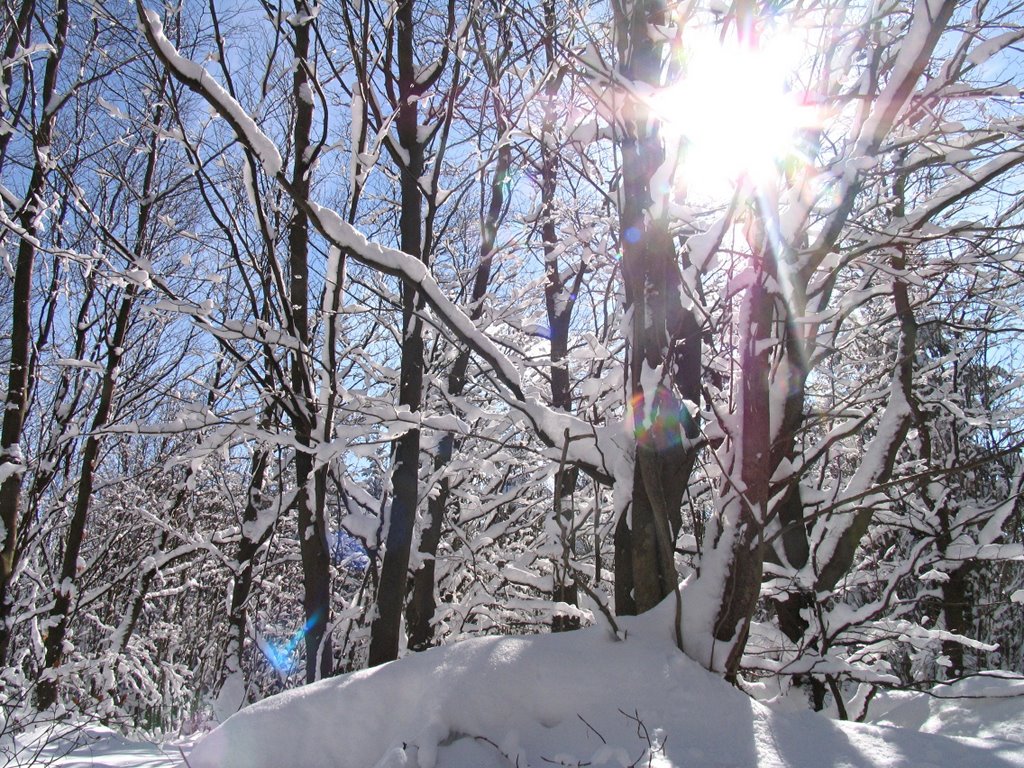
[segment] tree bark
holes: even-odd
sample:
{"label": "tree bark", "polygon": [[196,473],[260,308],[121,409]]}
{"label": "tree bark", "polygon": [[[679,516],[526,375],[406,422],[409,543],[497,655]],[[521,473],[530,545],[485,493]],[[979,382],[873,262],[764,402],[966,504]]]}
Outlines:
{"label": "tree bark", "polygon": [[[551,388],[551,406],[569,414],[572,409],[571,383],[566,360],[571,320],[584,271],[582,264],[570,283],[563,276],[558,257],[558,237],[555,205],[557,193],[558,151],[555,142],[556,107],[561,74],[556,67],[557,23],[554,0],[543,0],[544,30],[542,41],[547,69],[547,80],[544,91],[544,115],[540,145],[541,157],[542,235],[546,278],[545,289],[545,302],[548,321]],[[556,471],[554,479],[555,502],[553,506],[563,538],[561,562],[555,562],[553,601],[578,606],[578,589],[569,562],[575,553],[575,517],[574,494],[580,470],[573,466],[560,466]],[[580,628],[578,616],[556,615],[552,621],[552,630],[557,632]]]}
{"label": "tree bark", "polygon": [[771,439],[768,389],[771,348],[766,341],[771,338],[774,315],[774,296],[767,286],[773,271],[765,262],[772,257],[763,243],[754,280],[744,301],[745,306],[741,316],[741,331],[743,335],[740,434],[731,435],[732,467],[723,480],[723,528],[733,528],[728,559],[728,570],[714,625],[714,639],[728,644],[729,651],[724,666],[726,679],[735,682],[759,595],[763,568],[763,528],[769,497]]}
{"label": "tree bark", "polygon": [[[250,473],[245,507],[243,511],[239,543],[234,565],[234,577],[228,614],[228,626],[223,668],[216,688],[218,693],[225,682],[232,677],[243,674],[243,655],[248,629],[248,606],[254,583],[254,570],[257,553],[270,537],[276,523],[276,513],[273,520],[260,520],[267,508],[262,493],[271,456],[269,449],[261,445],[255,448],[250,465]],[[244,705],[243,700],[236,705]]]}
{"label": "tree bark", "polygon": [[[33,16],[35,8],[35,0],[26,0],[20,4],[17,16],[12,25],[8,28],[9,33],[4,45],[3,56],[3,62],[13,62],[19,48],[27,50],[29,46],[28,35],[29,26]],[[12,64],[0,67],[0,83],[5,94],[11,94],[14,74],[16,67]],[[15,133],[12,129],[0,132],[0,171],[2,171],[7,158],[7,151],[11,140]],[[12,126],[18,123],[14,116],[21,110],[16,110],[15,114],[8,116],[6,121]]]}
{"label": "tree bark", "polygon": [[[289,297],[295,336],[301,341],[302,349],[293,353],[290,377],[291,390],[297,406],[293,423],[298,447],[295,454],[296,484],[295,506],[297,510],[303,577],[304,639],[307,683],[330,675],[333,658],[332,641],[326,630],[330,617],[330,554],[324,513],[326,497],[326,467],[316,467],[313,456],[318,414],[314,398],[312,379],[305,356],[311,348],[309,312],[309,222],[305,208],[296,205],[289,224],[288,245],[291,276],[289,287]],[[314,108],[308,68],[309,62],[312,14],[306,0],[296,0],[294,21],[290,22],[294,37],[295,68],[293,72],[292,95],[295,112],[292,128],[293,158],[291,183],[296,199],[307,200],[310,194],[313,165],[311,137]]]}
{"label": "tree bark", "polygon": [[[56,92],[58,71],[67,38],[69,19],[67,0],[58,0],[55,13],[56,29],[44,72],[42,98],[43,107],[41,120],[33,138],[35,160],[22,207],[17,217],[24,233],[20,239],[15,266],[11,323],[11,336],[6,398],[0,435],[0,532],[3,540],[0,555],[0,663],[6,659],[13,628],[11,587],[17,565],[16,556],[22,485],[26,464],[21,440],[31,387],[30,372],[33,274],[36,257],[37,219],[41,209],[46,173],[40,152],[49,151],[57,110],[52,108]],[[28,25],[33,3],[25,2],[18,19],[24,35]],[[20,35],[13,29],[6,47],[17,46]],[[2,149],[6,152],[6,137]],[[4,67],[5,79],[9,68]]]}
{"label": "tree bark", "polygon": [[[485,297],[491,280],[497,231],[506,203],[507,178],[512,158],[512,145],[504,139],[508,126],[505,110],[498,88],[502,71],[492,63],[487,69],[495,121],[495,132],[499,145],[489,187],[489,202],[481,224],[479,259],[471,291],[469,317],[475,322],[483,316]],[[427,499],[427,523],[420,535],[419,551],[421,564],[413,576],[413,588],[408,610],[408,647],[418,652],[433,644],[433,619],[436,609],[435,589],[437,549],[440,541],[444,517],[451,500],[451,484],[449,478],[442,474],[436,492]],[[462,348],[456,358],[448,375],[447,388],[449,395],[457,397],[462,395],[467,384],[467,375],[471,354],[469,348]],[[441,437],[433,463],[434,472],[440,474],[451,461],[457,445],[451,434]],[[499,22],[502,26],[499,34],[504,33],[505,16]]]}
{"label": "tree bark", "polygon": [[[418,502],[420,430],[411,428],[399,438],[395,451],[392,478],[392,499],[387,528],[386,546],[377,593],[377,615],[372,623],[368,663],[371,667],[397,658],[400,648],[400,634],[403,608],[405,603],[414,524]],[[422,213],[423,195],[418,181],[424,170],[424,150],[418,135],[418,96],[415,80],[414,0],[402,0],[396,13],[400,103],[397,124],[398,139],[408,161],[401,164],[400,248],[406,253],[425,261],[422,243]],[[403,313],[399,403],[414,413],[421,408],[424,366],[424,349],[420,313],[426,304],[422,296],[411,284],[402,284]]]}
{"label": "tree bark", "polygon": [[[630,103],[624,112],[629,116],[621,127],[622,177],[620,195],[620,232],[626,307],[632,314],[629,379],[632,426],[636,439],[631,505],[617,525],[615,548],[617,613],[645,612],[677,589],[678,579],[674,561],[674,542],[680,523],[682,498],[694,463],[693,443],[699,431],[685,401],[698,403],[701,367],[699,331],[694,317],[682,308],[680,263],[669,228],[667,202],[670,191],[651,189],[652,178],[667,159],[658,118],[648,113],[642,104]],[[658,87],[661,83],[666,44],[652,39],[648,25],[665,23],[666,9],[661,0],[642,0],[633,4],[629,17],[617,9],[619,68],[625,80]]]}
{"label": "tree bark", "polygon": [[[425,650],[433,645],[433,620],[436,610],[436,556],[441,537],[443,522],[448,506],[451,502],[451,487],[449,477],[441,476],[437,492],[428,499],[427,524],[420,534],[419,552],[421,563],[413,575],[413,588],[407,614],[408,647],[414,651]],[[433,464],[435,473],[443,472],[453,457],[455,440],[452,435],[446,434],[440,440]]]}

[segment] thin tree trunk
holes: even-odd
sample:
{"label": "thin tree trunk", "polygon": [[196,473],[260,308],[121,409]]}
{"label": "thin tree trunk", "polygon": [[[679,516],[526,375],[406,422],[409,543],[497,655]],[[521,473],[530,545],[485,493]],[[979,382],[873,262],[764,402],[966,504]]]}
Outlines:
{"label": "thin tree trunk", "polygon": [[[803,342],[791,318],[804,315],[804,301],[796,297],[790,297],[789,301],[777,305],[777,311],[785,314],[786,322],[784,327],[782,376],[772,383],[776,387],[785,386],[787,392],[780,426],[773,436],[770,469],[772,476],[785,461],[791,466],[797,465],[798,433],[803,424],[807,374]],[[765,559],[794,571],[804,568],[809,560],[810,548],[803,501],[798,476],[782,480],[787,484],[781,498],[772,506],[771,513],[777,516],[780,528],[779,543],[764,548]],[[782,631],[792,642],[799,643],[809,625],[801,612],[812,604],[814,597],[806,587],[796,587],[788,592],[783,599],[771,599]],[[779,490],[773,486],[769,496],[776,496]]]}
{"label": "thin tree trunk", "polygon": [[[413,586],[407,614],[408,647],[414,651],[424,650],[432,646],[434,634],[432,622],[436,611],[436,557],[446,511],[451,501],[451,487],[449,478],[442,475],[435,493],[428,498],[427,523],[420,536],[419,552],[421,563],[413,575]],[[453,457],[455,440],[451,434],[446,434],[440,440],[433,464],[435,474],[443,472]],[[456,395],[461,393],[451,392]]]}
{"label": "thin tree trunk", "polygon": [[760,590],[763,565],[763,527],[769,496],[771,442],[768,391],[771,346],[765,342],[771,337],[774,298],[767,285],[772,272],[763,261],[771,256],[762,251],[761,263],[757,265],[757,273],[745,299],[745,310],[741,313],[744,338],[741,356],[742,376],[740,434],[731,436],[732,470],[723,480],[723,529],[732,528],[727,574],[714,625],[714,639],[730,644],[724,667],[726,679],[735,682]]}
{"label": "thin tree trunk", "polygon": [[[5,64],[0,70],[0,81],[4,93],[10,95],[12,91],[14,73],[17,68],[6,63],[13,62],[19,48],[26,50],[29,49],[28,30],[35,8],[34,0],[25,0],[20,5],[16,19],[9,29],[9,35],[5,43],[3,53],[3,60]],[[12,130],[6,130],[0,133],[0,172],[5,164],[9,144],[16,131]],[[13,126],[17,124],[16,115],[20,112],[20,108],[6,118],[8,123]]]}
{"label": "thin tree trunk", "polygon": [[[372,623],[368,665],[374,666],[397,658],[399,652],[402,615],[406,594],[414,525],[418,501],[418,483],[420,451],[420,430],[411,428],[399,438],[394,454],[392,478],[392,500],[387,528],[386,545],[377,592],[377,615]],[[396,123],[399,142],[407,155],[401,169],[400,247],[403,251],[423,260],[422,233],[422,192],[418,183],[424,168],[424,150],[418,135],[418,104],[415,87],[414,35],[415,21],[413,0],[405,0],[399,4],[396,16],[400,106]],[[419,411],[421,403],[424,367],[424,349],[420,313],[425,305],[423,297],[412,285],[402,284],[403,310],[399,405],[408,407],[411,412]]]}
{"label": "thin tree trunk", "polygon": [[159,571],[159,567],[155,561],[166,548],[169,537],[167,530],[161,530],[154,538],[152,546],[154,564],[145,568],[139,576],[128,608],[125,612],[121,623],[115,631],[110,644],[110,652],[116,656],[124,652],[128,645],[137,627],[152,583]]}
{"label": "thin tree trunk", "polygon": [[[913,382],[917,347],[917,325],[906,282],[902,276],[906,271],[906,256],[901,245],[892,250],[891,265],[894,276],[892,286],[893,303],[900,331],[893,391],[887,408],[895,408],[896,416],[891,427],[874,438],[887,441],[878,447],[881,460],[877,461],[874,476],[865,480],[876,483],[885,482],[890,478],[901,447],[913,422],[917,420],[923,429],[926,458],[930,458],[930,448],[927,441],[927,429],[917,408]],[[814,589],[816,593],[831,592],[853,564],[855,553],[873,518],[873,507],[868,505],[854,512],[851,521],[842,532],[833,551],[820,565]],[[905,216],[905,176],[901,175],[895,181],[893,192],[893,217]],[[873,444],[868,447],[868,452],[873,451]]]}
{"label": "thin tree trunk", "polygon": [[[452,502],[450,479],[441,473],[451,461],[457,445],[455,438],[450,433],[440,439],[433,465],[435,475],[441,474],[436,492],[427,499],[427,524],[421,532],[419,550],[421,565],[414,573],[412,595],[409,603],[407,620],[409,648],[417,651],[427,649],[433,642],[433,619],[436,609],[436,555],[446,511]],[[506,203],[507,178],[512,158],[512,144],[504,140],[509,126],[498,86],[503,72],[496,62],[487,63],[486,54],[484,60],[490,88],[498,146],[495,163],[489,187],[489,203],[480,225],[481,235],[479,258],[471,292],[469,315],[474,322],[483,316],[485,298],[491,278],[497,232]],[[471,355],[468,348],[462,348],[456,358],[448,375],[447,389],[449,396],[462,396],[467,383],[467,373]],[[502,16],[499,21],[499,37],[507,43],[506,17]],[[486,48],[487,38],[481,35],[480,48]]]}
{"label": "thin tree trunk", "polygon": [[225,648],[223,669],[216,689],[219,696],[227,680],[236,679],[243,690],[230,691],[233,701],[226,702],[226,709],[237,710],[244,704],[244,699],[238,699],[239,694],[244,695],[244,683],[242,661],[248,627],[248,605],[254,582],[253,572],[257,553],[269,538],[277,520],[276,513],[271,520],[263,518],[266,508],[262,494],[271,455],[267,448],[261,445],[255,448],[251,461],[246,501],[241,523],[241,535],[234,565],[234,576],[228,616],[228,630]]}
{"label": "thin tree trunk", "polygon": [[[106,365],[101,386],[99,404],[83,452],[75,503],[65,542],[58,583],[54,591],[54,604],[49,613],[49,629],[45,641],[45,669],[55,670],[62,661],[71,608],[76,597],[77,565],[85,535],[92,497],[95,474],[98,464],[101,434],[108,422],[113,406],[116,383],[138,287],[130,283],[120,304],[113,334],[108,345]],[[55,676],[40,680],[36,692],[37,707],[42,711],[57,702],[58,684]],[[140,233],[144,231],[145,217],[140,215]]]}
{"label": "thin tree trunk", "polygon": [[[56,31],[45,68],[42,97],[42,118],[32,142],[37,154],[18,220],[23,230],[19,244],[15,267],[11,323],[10,360],[8,369],[7,392],[0,436],[0,525],[3,541],[0,556],[0,663],[6,659],[13,627],[11,586],[15,571],[22,484],[26,466],[21,440],[29,400],[30,382],[32,278],[36,257],[37,217],[45,184],[45,170],[39,152],[49,149],[56,112],[51,107],[56,91],[58,71],[68,32],[69,17],[67,0],[58,0],[56,11]],[[32,2],[25,2],[18,23],[24,22],[23,29],[27,28]],[[16,34],[12,31],[9,48]]]}
{"label": "thin tree trunk", "polygon": [[[298,445],[295,455],[296,483],[295,505],[297,512],[303,577],[304,639],[307,683],[330,675],[333,657],[332,642],[326,631],[330,616],[330,556],[324,512],[326,467],[316,467],[313,456],[317,414],[313,398],[311,377],[305,357],[311,345],[309,314],[309,221],[303,206],[295,206],[289,226],[288,241],[290,272],[289,297],[295,334],[303,348],[293,354],[289,381],[296,404],[293,424]],[[293,157],[291,184],[295,200],[307,200],[310,194],[313,158],[311,148],[311,136],[314,111],[309,80],[310,26],[312,15],[305,0],[295,0],[295,17],[292,24],[295,65],[293,73],[292,95],[295,112],[292,129]]]}
{"label": "thin tree trunk", "polygon": [[[545,297],[550,347],[551,404],[554,408],[568,413],[572,410],[571,385],[566,360],[571,319],[583,275],[582,265],[571,283],[564,281],[558,258],[558,238],[555,207],[557,188],[558,154],[555,144],[556,108],[561,72],[556,70],[557,21],[554,0],[544,0],[544,35],[542,40],[548,73],[544,91],[544,117],[542,129],[541,158],[542,233],[546,279]],[[556,498],[553,506],[563,538],[561,562],[555,562],[553,600],[573,606],[578,606],[578,588],[569,562],[575,553],[575,521],[574,492],[579,474],[578,468],[561,466],[556,471],[554,481]],[[555,615],[551,629],[556,632],[576,629],[581,625],[578,616]]]}

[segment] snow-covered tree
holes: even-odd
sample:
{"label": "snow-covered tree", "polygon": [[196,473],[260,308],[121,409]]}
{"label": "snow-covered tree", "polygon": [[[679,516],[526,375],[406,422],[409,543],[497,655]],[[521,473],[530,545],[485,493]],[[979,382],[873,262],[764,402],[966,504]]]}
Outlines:
{"label": "snow-covered tree", "polygon": [[678,649],[739,685],[756,676],[809,688],[812,705],[855,718],[879,686],[954,677],[996,665],[1020,670],[1022,640],[1010,617],[1022,593],[1020,336],[1021,330],[1021,7],[975,0],[891,0],[849,3],[487,2],[202,3],[160,8],[139,0],[129,23],[106,10],[57,0],[51,15],[28,6],[5,17],[0,167],[4,170],[0,302],[10,316],[0,341],[7,386],[0,469],[4,548],[0,645],[13,702],[34,685],[40,707],[71,700],[106,717],[166,723],[208,706],[219,718],[268,693],[475,634],[568,629],[666,605]]}

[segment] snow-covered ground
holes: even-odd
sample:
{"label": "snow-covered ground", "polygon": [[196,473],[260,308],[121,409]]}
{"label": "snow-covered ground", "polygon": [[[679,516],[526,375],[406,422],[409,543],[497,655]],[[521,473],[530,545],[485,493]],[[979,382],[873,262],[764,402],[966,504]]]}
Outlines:
{"label": "snow-covered ground", "polygon": [[[7,740],[0,742],[0,765],[13,767],[59,766],[63,768],[186,768],[177,743],[158,744],[128,739],[109,728],[101,726],[56,727],[36,728],[14,742]],[[183,741],[181,745],[186,751],[191,745]]]}
{"label": "snow-covered ground", "polygon": [[[816,714],[766,706],[731,688],[676,651],[667,628],[656,614],[622,622],[628,638],[619,642],[601,628],[560,635],[484,638],[418,654],[389,665],[333,679],[267,699],[238,713],[187,752],[191,768],[507,768],[511,766],[644,766],[668,768],[1024,768],[1024,683],[978,678],[948,689],[944,696],[893,693],[874,703],[874,724],[841,723]],[[100,767],[179,768],[184,765],[175,745],[156,746],[129,742],[112,733],[93,728],[87,743],[54,763],[65,768]]]}
{"label": "snow-covered ground", "polygon": [[967,679],[949,686],[938,686],[928,695],[894,691],[875,700],[870,711],[873,722],[953,737],[972,737],[1013,742],[1024,744],[1024,680],[1008,678],[1004,679],[994,675]]}

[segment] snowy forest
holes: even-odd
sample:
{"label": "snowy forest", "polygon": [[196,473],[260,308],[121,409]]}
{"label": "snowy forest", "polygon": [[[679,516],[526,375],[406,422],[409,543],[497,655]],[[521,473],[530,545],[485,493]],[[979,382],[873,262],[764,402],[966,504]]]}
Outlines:
{"label": "snowy forest", "polygon": [[1024,4],[1015,0],[619,0],[24,0],[5,4],[0,38],[0,370],[7,392],[0,439],[0,730],[10,739],[38,722],[87,721],[151,733],[203,730],[272,695],[395,660],[479,637],[597,632],[628,646],[635,615],[663,627],[675,651],[752,698],[778,698],[841,720],[865,720],[876,697],[982,674],[1024,675]]}

